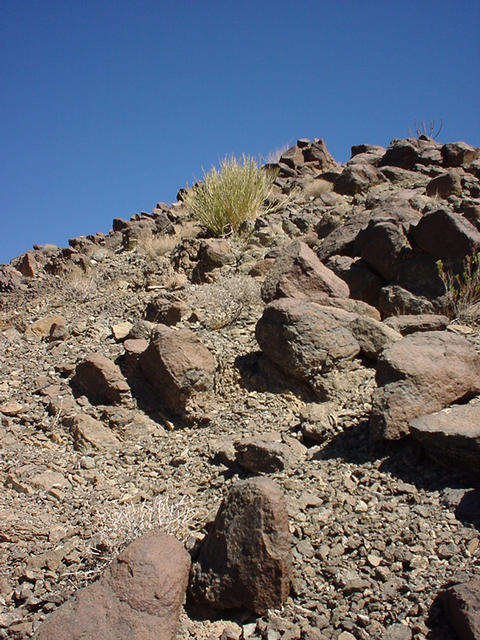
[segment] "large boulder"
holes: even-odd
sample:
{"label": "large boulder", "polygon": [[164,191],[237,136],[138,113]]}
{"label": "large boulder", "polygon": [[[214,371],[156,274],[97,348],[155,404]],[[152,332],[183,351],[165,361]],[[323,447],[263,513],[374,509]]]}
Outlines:
{"label": "large boulder", "polygon": [[480,245],[480,232],[467,220],[462,216],[447,209],[439,209],[424,215],[412,232],[414,242],[426,252],[437,259],[452,258],[463,258],[467,255],[473,253]]}
{"label": "large boulder", "polygon": [[372,219],[366,229],[360,232],[356,242],[356,249],[368,266],[383,278],[388,281],[393,280],[396,274],[396,262],[405,255],[411,253],[411,247],[403,231],[402,227],[393,220],[383,219]]}
{"label": "large boulder", "polygon": [[468,165],[476,159],[480,157],[480,149],[475,148],[462,141],[444,144],[441,150],[443,160],[444,167],[458,167],[464,165]]}
{"label": "large boulder", "polygon": [[192,565],[189,588],[190,596],[199,606],[220,610],[236,608],[245,608],[261,616],[268,609],[282,606],[289,594],[292,578],[291,542],[285,498],[279,486],[269,478],[260,477],[235,483],[220,507],[211,530],[203,541],[197,561]]}
{"label": "large boulder", "polygon": [[385,438],[391,440],[398,439],[410,432],[409,422],[414,418],[441,410],[456,402],[480,394],[480,357],[470,343],[463,337],[447,331],[432,331],[411,334],[394,343],[383,351],[378,360],[376,378],[378,387],[374,392],[370,423],[373,437],[377,439]]}
{"label": "large boulder", "polygon": [[419,441],[424,447],[428,454],[442,464],[464,471],[480,478],[480,399],[475,399],[464,405],[454,405],[443,410],[416,418],[410,421],[410,432],[413,438]]}
{"label": "large boulder", "polygon": [[354,195],[367,190],[372,186],[384,180],[383,176],[375,167],[368,163],[358,161],[347,166],[335,181],[334,189],[337,193],[345,195]]}
{"label": "large boulder", "polygon": [[263,284],[261,294],[265,302],[284,297],[308,298],[316,294],[326,294],[330,296],[347,298],[350,292],[347,284],[332,271],[323,264],[308,245],[300,241],[295,241],[284,248],[267,275]]}
{"label": "large boulder", "polygon": [[150,532],[130,544],[113,562],[98,581],[80,590],[45,621],[35,635],[35,640],[121,640],[128,638],[134,640],[173,640],[176,636],[178,620],[188,581],[190,558],[180,542],[171,536]]}
{"label": "large boulder", "polygon": [[113,404],[128,403],[131,399],[129,386],[118,366],[101,353],[90,353],[82,361],[77,364],[75,374],[71,381],[74,388],[87,396],[92,403],[97,404]]}
{"label": "large boulder", "polygon": [[447,616],[449,623],[453,628],[456,634],[457,640],[480,640],[480,578],[469,582],[457,584],[441,592],[441,602]]}
{"label": "large boulder", "polygon": [[212,387],[216,363],[212,354],[200,341],[193,332],[187,329],[176,330],[163,325],[158,325],[152,336],[149,346],[139,357],[139,365],[144,376],[152,385],[158,394],[160,402],[173,414],[182,414],[185,410],[188,399],[197,392],[209,391]]}
{"label": "large boulder", "polygon": [[286,298],[275,301],[267,306],[256,327],[256,339],[263,352],[288,375],[306,381],[313,375],[328,369],[344,360],[350,360],[360,352],[360,345],[346,325],[355,319],[356,315],[338,308],[319,305],[315,303],[291,298]]}

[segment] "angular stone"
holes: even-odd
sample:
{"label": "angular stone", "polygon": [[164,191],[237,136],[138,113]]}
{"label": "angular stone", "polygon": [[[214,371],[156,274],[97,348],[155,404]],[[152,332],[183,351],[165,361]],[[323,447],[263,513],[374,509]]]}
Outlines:
{"label": "angular stone", "polygon": [[201,606],[220,610],[236,608],[245,608],[261,616],[268,608],[278,608],[284,603],[290,591],[292,576],[291,541],[285,498],[279,486],[268,478],[260,477],[238,482],[232,487],[221,505],[212,528],[202,543],[197,561],[192,566],[189,590],[194,601]]}
{"label": "angular stone", "polygon": [[446,408],[451,404],[480,393],[480,357],[470,343],[464,338],[447,331],[432,331],[408,335],[384,350],[378,361],[376,379],[378,387],[374,392],[370,423],[372,434],[375,438],[398,439],[410,432],[409,422],[414,418]]}
{"label": "angular stone", "polygon": [[207,391],[212,388],[216,363],[214,357],[210,352],[190,330],[186,329],[177,330],[158,324],[147,349],[139,356],[139,364],[144,376],[152,385],[157,392],[160,400],[173,414],[183,414],[188,399],[197,392]]}
{"label": "angular stone", "polygon": [[100,450],[114,448],[120,446],[120,441],[111,430],[106,427],[99,421],[86,414],[81,413],[71,416],[67,416],[63,419],[63,423],[71,430],[74,440],[74,445],[75,449],[85,451],[93,449]]}
{"label": "angular stone", "polygon": [[440,600],[447,616],[449,623],[455,631],[458,640],[480,640],[480,579],[476,579],[464,583],[458,584],[442,592]]}
{"label": "angular stone", "polygon": [[387,150],[380,163],[380,166],[397,166],[409,170],[413,169],[419,158],[419,153],[418,142],[414,139],[397,139],[392,141]]}
{"label": "angular stone", "polygon": [[337,255],[330,257],[326,265],[336,273],[340,278],[346,282],[350,290],[350,297],[357,300],[363,301],[368,304],[374,306],[378,305],[378,299],[380,291],[383,285],[383,280],[369,268],[367,264],[360,258],[353,258],[349,256],[344,256]]}
{"label": "angular stone", "polygon": [[423,446],[428,454],[442,464],[446,466],[462,470],[480,478],[480,399],[475,399],[464,405],[453,405],[438,412],[420,416],[410,421],[410,432],[413,438],[419,441]]}
{"label": "angular stone", "polygon": [[389,285],[381,289],[379,296],[378,305],[380,310],[384,316],[389,316],[393,314],[420,314],[424,313],[431,314],[434,310],[432,303],[425,297],[416,295],[402,287],[397,285]]}
{"label": "angular stone", "polygon": [[382,350],[402,338],[401,334],[395,330],[381,322],[372,318],[364,316],[358,316],[348,324],[353,335],[359,344],[362,352],[368,358],[376,359]]}
{"label": "angular stone", "polygon": [[101,353],[91,353],[86,356],[83,361],[77,364],[75,375],[72,379],[72,385],[86,395],[92,403],[99,404],[119,404],[129,402],[131,398],[129,386],[118,366]]}
{"label": "angular stone", "polygon": [[181,319],[187,315],[188,311],[188,307],[183,301],[173,301],[161,296],[158,296],[147,304],[145,314],[148,321],[155,323],[159,323],[171,326],[177,324]]}
{"label": "angular stone", "polygon": [[472,254],[480,245],[480,232],[462,216],[445,209],[438,210],[425,214],[412,232],[414,242],[425,251],[437,259],[450,258],[458,258],[462,259],[467,255]]}
{"label": "angular stone", "polygon": [[262,351],[288,375],[307,381],[314,373],[318,373],[344,360],[351,359],[360,352],[360,345],[345,325],[355,319],[356,315],[343,310],[293,298],[286,298],[275,301],[267,306],[256,327],[256,339]]}
{"label": "angular stone", "polygon": [[395,269],[397,261],[406,254],[411,253],[411,247],[403,231],[402,227],[392,220],[372,219],[367,228],[359,233],[355,245],[355,249],[372,270],[388,281],[395,278],[396,271]]}
{"label": "angular stone", "polygon": [[441,198],[445,199],[452,195],[461,195],[462,191],[462,185],[460,175],[455,170],[451,170],[434,178],[426,185],[426,192],[428,196],[438,196]]}
{"label": "angular stone", "polygon": [[112,333],[114,337],[117,342],[123,341],[129,334],[133,326],[133,324],[127,321],[122,321],[111,326]]}
{"label": "angular stone", "polygon": [[362,163],[357,161],[345,168],[335,182],[334,188],[336,192],[345,195],[354,195],[367,190],[372,186],[384,180],[382,174],[374,167],[366,162]]}
{"label": "angular stone", "polygon": [[37,319],[31,326],[27,328],[26,335],[34,335],[38,338],[45,338],[49,336],[53,325],[61,325],[65,326],[65,320],[61,315],[56,314]]}
{"label": "angular stone", "polygon": [[293,438],[289,438],[282,440],[281,434],[269,433],[259,436],[246,438],[235,443],[236,457],[237,463],[243,468],[253,473],[269,473],[283,470],[305,457],[306,449],[299,441]]}
{"label": "angular stone", "polygon": [[36,277],[39,273],[39,266],[35,258],[35,254],[31,251],[27,251],[15,261],[15,266],[18,271],[25,277],[32,278]]}
{"label": "angular stone", "polygon": [[120,640],[128,638],[142,640],[172,640],[176,637],[178,620],[188,581],[190,558],[180,542],[171,536],[150,532],[131,543],[113,562],[98,581],[80,590],[45,621],[34,636],[36,640]]}
{"label": "angular stone", "polygon": [[441,152],[443,159],[444,167],[458,167],[464,165],[468,165],[476,159],[480,157],[480,150],[473,147],[464,142],[460,141],[443,145]]}
{"label": "angular stone", "polygon": [[309,247],[301,241],[294,241],[282,250],[281,254],[276,260],[273,266],[266,275],[261,294],[264,301],[269,302],[275,299],[286,297],[291,298],[308,298],[318,293],[341,298],[348,298],[349,294],[348,285],[323,264]]}
{"label": "angular stone", "polygon": [[406,335],[420,331],[443,331],[450,323],[448,316],[433,314],[407,314],[405,315],[392,316],[384,319],[384,324],[385,324],[403,335]]}

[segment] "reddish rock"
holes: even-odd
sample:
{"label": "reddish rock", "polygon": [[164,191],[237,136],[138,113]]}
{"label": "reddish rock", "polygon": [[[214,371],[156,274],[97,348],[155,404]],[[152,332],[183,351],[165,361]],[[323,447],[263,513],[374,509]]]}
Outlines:
{"label": "reddish rock", "polygon": [[215,369],[215,359],[209,351],[191,331],[187,329],[176,330],[160,324],[154,332],[148,348],[140,355],[139,360],[140,367],[145,377],[158,393],[160,401],[174,414],[181,414],[185,409],[187,400],[196,392],[207,391],[212,388]]}
{"label": "reddish rock", "polygon": [[22,277],[21,273],[16,269],[8,265],[0,265],[0,293],[9,293],[19,288],[21,283]]}
{"label": "reddish rock", "polygon": [[282,253],[276,260],[273,266],[266,275],[262,290],[262,298],[267,302],[280,298],[308,298],[318,294],[326,294],[330,296],[341,298],[348,298],[349,294],[348,285],[323,264],[309,247],[301,241],[294,241],[283,249]]}
{"label": "reddish rock", "polygon": [[413,333],[403,338],[383,351],[378,361],[376,379],[378,387],[374,392],[370,424],[374,438],[397,439],[409,433],[410,429],[409,424],[412,419],[441,410],[462,399],[474,396],[480,392],[480,357],[470,343],[464,338],[447,331]]}
{"label": "reddish rock", "polygon": [[367,264],[360,258],[353,258],[349,256],[344,256],[336,255],[329,258],[326,266],[332,269],[340,278],[346,282],[350,290],[350,298],[361,301],[373,306],[377,305],[380,291],[383,285],[383,280],[369,268]]}
{"label": "reddish rock", "polygon": [[18,258],[15,265],[16,269],[25,277],[32,278],[38,275],[39,271],[39,266],[36,260],[33,252],[29,251]]}
{"label": "reddish rock", "polygon": [[95,404],[109,404],[124,403],[130,401],[130,391],[129,386],[118,366],[101,353],[91,353],[84,358],[77,366],[75,375],[72,379],[72,385],[88,397],[91,402]]}
{"label": "reddish rock", "polygon": [[412,232],[415,243],[436,259],[451,258],[463,258],[467,255],[472,254],[480,245],[480,232],[462,216],[445,209],[438,210],[425,214]]}
{"label": "reddish rock", "polygon": [[234,485],[221,505],[212,528],[202,543],[198,559],[192,566],[189,589],[192,599],[200,606],[220,610],[236,608],[245,608],[261,616],[268,609],[281,607],[289,595],[292,577],[291,542],[285,498],[279,486],[270,479],[262,477],[239,482]]}
{"label": "reddish rock", "polygon": [[440,600],[447,616],[448,622],[454,630],[458,640],[480,640],[480,578],[469,582],[458,584],[442,592]]}
{"label": "reddish rock", "polygon": [[435,413],[421,416],[410,421],[410,432],[413,438],[417,440],[422,444],[429,455],[444,465],[464,471],[480,478],[480,399],[475,399],[464,405],[454,405]]}
{"label": "reddish rock", "polygon": [[282,437],[281,433],[266,433],[259,436],[245,438],[235,443],[236,457],[236,462],[243,468],[252,473],[269,473],[285,469],[298,462],[306,456],[306,447],[293,437]]}
{"label": "reddish rock", "polygon": [[146,640],[172,640],[176,637],[178,620],[188,581],[190,558],[179,541],[171,536],[151,532],[134,541],[117,557],[98,581],[80,590],[45,621],[35,635],[35,640]]}

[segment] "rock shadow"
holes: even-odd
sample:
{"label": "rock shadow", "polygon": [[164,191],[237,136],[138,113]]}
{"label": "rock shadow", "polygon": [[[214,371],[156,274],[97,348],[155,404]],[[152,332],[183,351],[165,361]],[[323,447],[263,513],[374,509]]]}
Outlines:
{"label": "rock shadow", "polygon": [[378,467],[380,471],[389,473],[403,481],[413,485],[418,489],[423,489],[429,491],[442,491],[448,488],[458,490],[458,502],[462,499],[463,494],[467,489],[474,497],[467,498],[465,493],[465,506],[459,509],[459,514],[468,522],[466,514],[471,518],[470,523],[476,522],[480,511],[477,482],[468,474],[443,467],[427,455],[421,445],[408,437],[398,441],[372,441],[368,421],[365,421],[356,426],[346,429],[326,443],[320,451],[312,457],[317,460],[338,458],[350,463],[359,464],[370,462],[381,461]]}
{"label": "rock shadow", "polygon": [[235,358],[235,365],[240,375],[240,386],[248,391],[267,392],[277,394],[289,392],[292,393],[304,402],[312,402],[318,399],[312,389],[306,384],[289,377],[260,351],[255,351]]}

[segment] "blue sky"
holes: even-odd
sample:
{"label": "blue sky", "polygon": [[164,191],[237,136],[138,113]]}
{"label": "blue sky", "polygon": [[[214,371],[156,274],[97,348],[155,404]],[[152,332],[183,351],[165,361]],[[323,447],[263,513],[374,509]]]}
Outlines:
{"label": "blue sky", "polygon": [[480,3],[475,0],[405,0],[401,2],[368,0],[256,0],[164,0],[135,2],[122,0],[3,0],[0,6],[0,156],[0,262],[7,262],[36,243],[66,245],[69,237],[109,230],[113,216],[126,218],[142,210],[150,211],[157,201],[174,202],[178,188],[191,183],[225,155],[264,155],[301,137],[322,137],[335,158],[342,163],[349,158],[351,144],[366,143],[386,145],[393,137],[407,137],[415,119],[444,121],[440,142],[463,140],[480,147]]}

